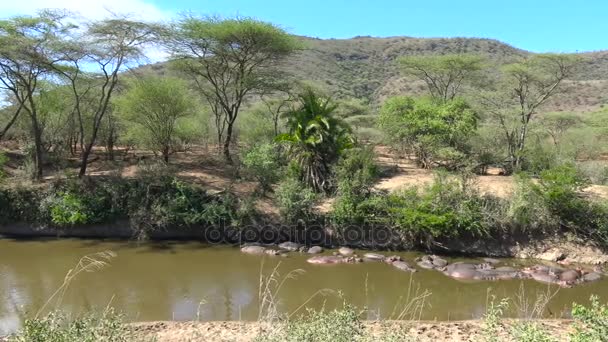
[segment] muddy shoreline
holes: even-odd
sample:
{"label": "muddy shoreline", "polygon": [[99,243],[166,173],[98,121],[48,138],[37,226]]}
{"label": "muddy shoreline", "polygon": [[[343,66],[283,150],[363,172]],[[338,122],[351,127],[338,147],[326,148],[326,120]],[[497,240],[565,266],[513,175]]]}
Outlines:
{"label": "muddy shoreline", "polygon": [[[389,243],[376,243],[363,239],[347,239],[345,234],[333,228],[318,225],[311,228],[324,234],[324,238],[309,241],[310,234],[301,231],[285,229],[286,226],[274,225],[263,225],[253,230],[249,227],[240,230],[236,228],[198,227],[182,227],[169,230],[151,230],[140,236],[132,229],[128,220],[124,220],[105,224],[77,225],[68,227],[37,226],[25,223],[0,224],[0,238],[27,239],[50,238],[66,238],[112,240],[132,240],[143,239],[153,241],[199,241],[205,243],[231,245],[237,246],[246,243],[277,243],[287,241],[296,241],[301,244],[310,246],[317,245],[327,248],[337,248],[341,246],[373,251],[417,251],[448,255],[528,259],[536,259],[567,264],[574,263],[597,265],[608,264],[608,252],[589,241],[585,241],[568,235],[555,236],[519,236],[503,238],[494,238],[462,237],[458,239],[440,240],[433,246],[414,246],[410,243],[404,242],[397,236]],[[261,232],[268,227],[275,227],[271,241],[265,240]],[[257,231],[257,235],[250,235],[251,231]]]}
{"label": "muddy shoreline", "polygon": [[[193,340],[210,341],[235,341],[246,342],[253,341],[258,334],[271,331],[273,325],[267,323],[253,322],[237,322],[223,321],[201,322],[183,322],[164,321],[160,322],[140,322],[131,324],[137,335],[146,338],[152,338],[160,342],[173,342]],[[483,320],[468,320],[466,321],[448,321],[444,322],[430,321],[363,321],[363,331],[372,336],[381,336],[389,332],[401,331],[418,341],[477,341],[482,340],[483,328]],[[572,320],[532,320],[538,324],[551,336],[556,340],[564,340],[572,330]],[[518,320],[503,320],[498,329],[498,338],[509,338],[509,332]]]}

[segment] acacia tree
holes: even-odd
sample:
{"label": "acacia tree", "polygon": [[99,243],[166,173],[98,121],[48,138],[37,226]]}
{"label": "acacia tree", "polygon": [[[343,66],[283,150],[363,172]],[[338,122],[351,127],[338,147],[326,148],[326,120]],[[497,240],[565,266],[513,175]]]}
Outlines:
{"label": "acacia tree", "polygon": [[23,108],[23,105],[19,103],[15,105],[15,104],[11,103],[15,101],[10,101],[10,105],[4,108],[3,107],[3,111],[8,112],[2,116],[7,116],[6,123],[1,126],[0,135],[0,142],[17,120]]}
{"label": "acacia tree", "polygon": [[484,63],[484,58],[480,56],[468,54],[448,54],[450,55],[430,56],[409,56],[401,57],[398,61],[401,67],[402,72],[407,75],[412,76],[426,83],[430,95],[445,102],[451,100],[460,95],[462,88],[465,83],[473,81],[479,77],[479,72],[483,69]]}
{"label": "acacia tree", "polygon": [[111,99],[117,88],[121,74],[124,70],[144,56],[143,51],[148,44],[157,40],[159,32],[158,28],[152,25],[123,18],[112,18],[94,22],[88,24],[84,33],[76,37],[64,36],[60,44],[56,44],[54,52],[62,62],[55,65],[53,70],[63,76],[71,88],[74,106],[73,111],[78,123],[81,154],[79,177],[85,176],[90,155],[95,144],[101,127],[111,108]]}
{"label": "acacia tree", "polygon": [[536,116],[540,107],[558,92],[563,81],[572,75],[580,59],[573,55],[565,54],[539,54],[526,59],[520,62],[508,65],[503,68],[503,74],[496,91],[481,94],[480,98],[485,110],[489,112],[495,119],[498,127],[504,135],[508,148],[507,173],[513,172],[521,167],[524,156],[530,123]]}
{"label": "acacia tree", "polygon": [[467,103],[461,99],[452,100],[445,103],[426,99],[414,99],[410,97],[398,96],[387,99],[380,111],[378,121],[379,127],[398,143],[404,143],[413,150],[420,165],[425,168],[430,168],[435,165],[451,168],[458,168],[465,159],[468,148],[468,140],[477,128],[477,115]]}
{"label": "acacia tree", "polygon": [[169,156],[174,152],[179,135],[180,126],[185,118],[193,116],[197,106],[190,93],[185,83],[178,79],[154,77],[150,77],[132,81],[128,91],[117,100],[118,112],[127,122],[136,125],[135,129],[143,129],[143,134],[137,134],[144,144],[161,154],[165,163],[169,163]]}
{"label": "acacia tree", "polygon": [[57,62],[51,58],[51,47],[60,35],[73,26],[62,24],[63,14],[51,11],[43,11],[35,16],[20,16],[0,21],[0,88],[9,92],[16,103],[17,107],[16,113],[9,123],[8,129],[21,112],[25,112],[29,118],[31,132],[34,143],[34,154],[35,178],[40,179],[43,175],[43,158],[44,152],[42,135],[43,131],[39,116],[39,106],[37,94],[40,85],[49,74],[51,70],[50,66]]}
{"label": "acacia tree", "polygon": [[280,28],[271,24],[248,18],[223,19],[215,18],[198,18],[189,16],[181,19],[172,29],[166,44],[171,53],[176,66],[192,78],[198,86],[198,90],[210,105],[216,116],[218,127],[225,125],[225,133],[218,128],[218,140],[223,140],[223,153],[227,162],[232,163],[230,152],[234,125],[246,97],[254,92],[272,88],[278,71],[275,67],[279,61],[297,49],[297,42],[293,37]]}

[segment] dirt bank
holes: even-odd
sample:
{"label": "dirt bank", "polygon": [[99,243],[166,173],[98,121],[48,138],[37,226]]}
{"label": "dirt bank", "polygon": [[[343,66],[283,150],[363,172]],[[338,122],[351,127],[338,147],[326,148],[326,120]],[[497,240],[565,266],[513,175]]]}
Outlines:
{"label": "dirt bank", "polygon": [[[146,322],[133,324],[137,334],[145,338],[152,338],[159,342],[204,341],[252,341],[261,333],[277,327],[257,322]],[[401,331],[418,341],[481,341],[483,330],[483,322],[475,319],[470,321],[432,322],[388,321],[367,321],[363,322],[365,333],[373,337],[379,337],[391,332]],[[565,320],[538,320],[537,323],[557,341],[564,340],[571,330],[571,321]],[[506,321],[500,326],[498,336],[501,341],[510,341],[509,332],[516,321]]]}

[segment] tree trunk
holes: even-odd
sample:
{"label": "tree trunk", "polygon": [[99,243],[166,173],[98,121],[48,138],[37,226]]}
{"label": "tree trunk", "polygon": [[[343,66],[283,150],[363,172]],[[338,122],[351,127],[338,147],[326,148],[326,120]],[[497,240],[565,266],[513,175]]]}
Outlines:
{"label": "tree trunk", "polygon": [[230,145],[232,137],[233,125],[233,123],[228,123],[228,125],[225,138],[224,143],[223,151],[225,160],[228,164],[232,165],[233,163],[230,152]]}
{"label": "tree trunk", "polygon": [[43,176],[43,164],[44,160],[43,156],[44,152],[42,140],[42,135],[40,129],[36,120],[34,120],[33,125],[35,148],[35,157],[34,155],[35,171],[34,178],[37,180],[41,180]]}
{"label": "tree trunk", "polygon": [[86,173],[88,163],[88,159],[92,150],[92,143],[85,148],[85,149],[82,154],[81,163],[81,165],[78,176],[80,178],[84,177]]}
{"label": "tree trunk", "polygon": [[11,127],[12,127],[19,115],[23,107],[21,104],[13,116],[2,131],[0,133],[0,142]]}

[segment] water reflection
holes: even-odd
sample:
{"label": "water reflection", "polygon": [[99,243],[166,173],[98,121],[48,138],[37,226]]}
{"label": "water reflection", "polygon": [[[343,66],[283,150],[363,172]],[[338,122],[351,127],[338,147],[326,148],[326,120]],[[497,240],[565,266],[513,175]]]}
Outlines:
{"label": "water reflection", "polygon": [[[160,320],[254,320],[258,318],[260,270],[263,261],[266,275],[280,261],[279,272],[284,276],[295,268],[307,271],[295,279],[286,281],[277,296],[282,312],[293,313],[305,303],[310,307],[318,309],[339,307],[345,302],[367,309],[365,317],[369,319],[388,318],[455,320],[478,318],[483,315],[490,293],[498,298],[509,297],[513,303],[508,314],[512,316],[526,316],[524,301],[532,303],[540,296],[558,291],[542,314],[546,317],[562,317],[567,315],[572,302],[587,303],[590,294],[598,294],[602,298],[608,298],[608,280],[603,280],[569,289],[559,289],[531,281],[514,280],[495,282],[459,282],[434,271],[420,271],[413,274],[402,272],[382,263],[324,266],[305,263],[306,255],[294,255],[288,258],[261,257],[241,254],[237,249],[191,243],[146,244],[73,240],[25,241],[0,240],[0,335],[15,330],[19,325],[21,316],[34,314],[61,284],[67,271],[84,255],[111,249],[118,255],[107,268],[96,272],[81,274],[71,285],[61,302],[61,308],[76,314],[111,305],[127,314],[129,319],[141,321]],[[343,295],[317,295],[311,300],[312,295],[324,289],[338,291]],[[416,255],[412,253],[400,253],[407,260],[413,260]],[[413,304],[413,298],[425,298]],[[422,296],[426,292],[432,293],[429,297]],[[424,308],[415,305],[424,302]]]}

